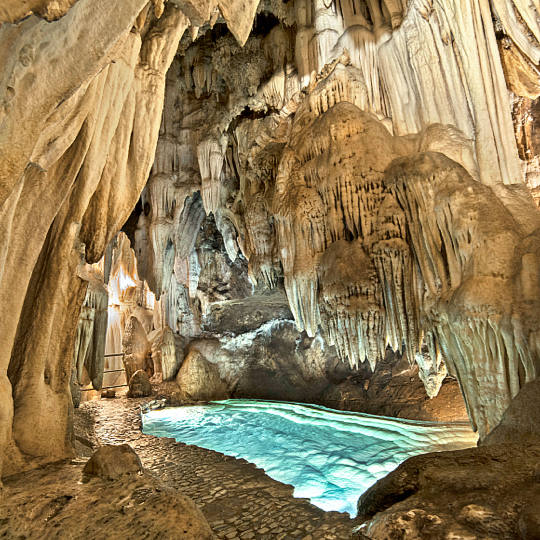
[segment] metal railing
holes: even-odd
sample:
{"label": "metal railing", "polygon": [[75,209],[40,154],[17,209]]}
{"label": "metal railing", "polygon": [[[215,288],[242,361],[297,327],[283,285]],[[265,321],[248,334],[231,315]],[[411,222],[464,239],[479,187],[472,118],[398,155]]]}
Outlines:
{"label": "metal railing", "polygon": [[[103,390],[128,386],[127,382],[123,384],[104,387],[100,389]],[[126,353],[121,353],[105,354],[104,356],[105,358],[110,357],[116,357],[120,356],[124,357]],[[123,367],[122,369],[108,370],[104,370],[103,373],[122,372],[126,373]],[[101,391],[96,389],[92,388],[81,388],[81,392],[86,391]],[[126,382],[127,380],[127,374],[126,376]]]}

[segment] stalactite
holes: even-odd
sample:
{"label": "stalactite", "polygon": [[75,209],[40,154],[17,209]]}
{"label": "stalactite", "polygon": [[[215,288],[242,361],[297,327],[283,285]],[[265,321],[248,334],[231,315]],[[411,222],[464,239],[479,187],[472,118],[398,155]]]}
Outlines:
{"label": "stalactite", "polygon": [[215,213],[219,207],[220,203],[221,189],[221,173],[224,161],[224,142],[226,145],[226,139],[220,141],[215,138],[210,138],[201,142],[197,148],[197,152],[199,161],[199,166],[201,173],[201,195],[206,213]]}

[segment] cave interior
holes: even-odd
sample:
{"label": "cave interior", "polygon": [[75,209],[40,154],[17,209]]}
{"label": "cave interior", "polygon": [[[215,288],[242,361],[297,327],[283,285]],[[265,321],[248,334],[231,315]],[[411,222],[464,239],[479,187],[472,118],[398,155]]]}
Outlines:
{"label": "cave interior", "polygon": [[[122,538],[389,539],[539,539],[540,527],[540,0],[0,0],[0,513],[1,538],[79,538],[77,516],[92,506],[96,492],[112,490],[86,517],[98,539],[111,519]],[[229,530],[219,522],[223,513],[243,512],[241,503],[232,499],[218,512],[181,493],[125,444],[129,438],[99,439],[91,422],[130,422],[140,434],[140,417],[126,411],[139,407],[181,406],[231,398],[291,402],[410,421],[467,424],[471,430],[471,447],[411,457],[359,497],[356,520],[327,524],[345,518],[321,514],[310,528],[259,525]],[[56,496],[45,494],[54,481]]]}

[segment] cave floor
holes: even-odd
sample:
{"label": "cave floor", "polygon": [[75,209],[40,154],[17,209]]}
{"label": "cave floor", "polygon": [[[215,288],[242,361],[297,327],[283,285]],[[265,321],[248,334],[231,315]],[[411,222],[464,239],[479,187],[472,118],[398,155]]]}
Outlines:
{"label": "cave floor", "polygon": [[[29,482],[71,482],[78,478],[86,457],[92,454],[89,442],[95,445],[128,443],[135,449],[145,467],[167,484],[177,489],[192,499],[202,511],[217,538],[231,540],[237,539],[282,540],[349,539],[355,522],[345,514],[324,511],[310,504],[308,500],[293,498],[293,487],[273,480],[252,464],[209,450],[176,442],[172,439],[154,437],[141,433],[140,404],[156,398],[132,399],[120,396],[114,399],[85,402],[75,413],[75,427],[80,457],[68,463],[22,474],[6,479],[5,485],[13,493],[22,494]],[[32,506],[31,495],[25,493],[25,504]],[[50,486],[51,493],[57,490]],[[62,468],[70,471],[62,473]]]}
{"label": "cave floor", "polygon": [[[173,439],[159,438],[142,433],[139,406],[150,399],[131,399],[121,396],[114,399],[87,402],[81,405],[79,416],[92,415],[95,441],[101,444],[118,444],[126,442],[136,450],[144,466],[160,477],[165,482],[193,499],[205,516],[217,537],[229,540],[240,539],[276,540],[349,539],[354,523],[347,515],[336,512],[326,512],[310,504],[308,500],[293,498],[293,488],[272,479],[252,464],[217,452],[177,442]],[[91,424],[91,419],[86,419],[87,424]]]}

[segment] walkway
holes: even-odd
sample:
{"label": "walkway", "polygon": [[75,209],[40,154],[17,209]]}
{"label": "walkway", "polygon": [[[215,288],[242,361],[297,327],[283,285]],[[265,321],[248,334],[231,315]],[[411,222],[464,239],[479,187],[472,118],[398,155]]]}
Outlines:
{"label": "walkway", "polygon": [[145,467],[157,474],[161,479],[193,499],[205,515],[217,538],[231,540],[339,540],[350,539],[354,523],[347,515],[336,512],[325,512],[310,504],[308,500],[292,498],[293,488],[271,479],[260,469],[242,459],[237,459],[212,451],[176,442],[172,439],[160,438],[142,434],[138,405],[150,399],[130,399],[119,397],[114,399],[88,402],[81,405],[81,409],[76,412],[78,426],[84,425],[94,432],[87,435],[100,444],[118,444],[126,442],[136,450]]}

